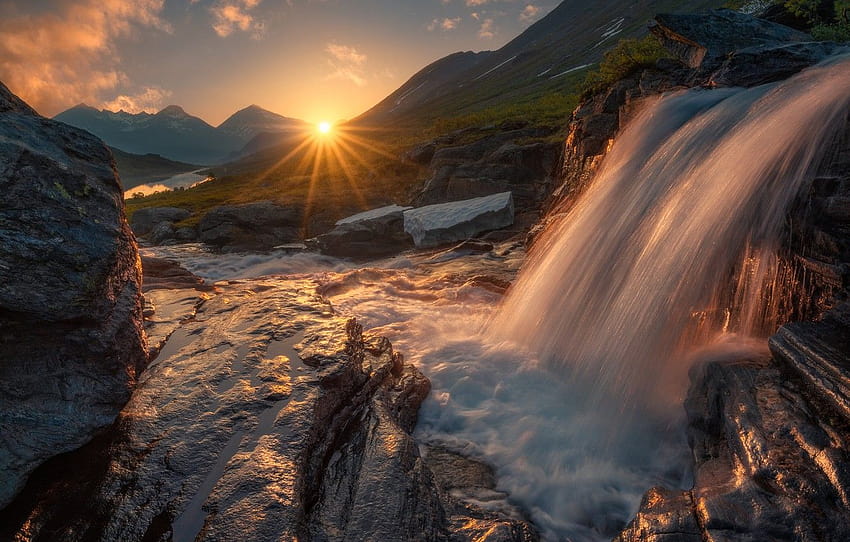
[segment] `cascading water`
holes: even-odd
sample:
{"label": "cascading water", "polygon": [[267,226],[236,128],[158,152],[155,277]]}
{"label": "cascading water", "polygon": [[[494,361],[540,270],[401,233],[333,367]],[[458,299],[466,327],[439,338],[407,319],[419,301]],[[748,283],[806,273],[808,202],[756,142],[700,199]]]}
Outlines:
{"label": "cascading water", "polygon": [[[841,56],[783,82],[749,89],[695,90],[658,99],[646,106],[617,139],[593,183],[575,207],[545,233],[491,325],[492,333],[528,346],[550,365],[563,367],[598,391],[596,400],[607,400],[613,393],[625,398],[624,407],[681,396],[686,367],[682,357],[724,329],[746,335],[775,328],[776,315],[766,307],[763,284],[775,278],[775,251],[787,208],[800,189],[812,177],[823,148],[845,120],[850,102],[850,60]],[[736,295],[729,295],[732,270],[737,268],[740,276]]]}
{"label": "cascading water", "polygon": [[[518,255],[485,254],[444,263],[426,256],[393,258],[376,270],[327,259],[191,255],[181,258],[191,269],[208,278],[235,278],[267,273],[313,273],[320,290],[339,313],[356,317],[367,328],[386,337],[432,381],[432,393],[420,412],[417,436],[423,442],[439,442],[495,465],[500,488],[532,518],[546,540],[580,542],[610,540],[634,514],[642,494],[653,485],[687,487],[688,446],[678,422],[685,358],[722,330],[757,335],[775,326],[774,302],[764,295],[777,280],[775,250],[787,204],[814,173],[821,149],[847,115],[850,104],[850,60],[838,59],[781,83],[757,88],[684,92],[649,102],[618,138],[591,187],[567,216],[545,233],[501,307],[498,294],[456,277],[490,273],[493,267],[518,266]],[[482,506],[500,508],[501,499],[485,491],[474,496]],[[673,392],[658,383],[664,375],[675,374]],[[662,398],[650,410],[631,407],[648,403],[647,397]],[[474,334],[488,319],[487,334]]]}

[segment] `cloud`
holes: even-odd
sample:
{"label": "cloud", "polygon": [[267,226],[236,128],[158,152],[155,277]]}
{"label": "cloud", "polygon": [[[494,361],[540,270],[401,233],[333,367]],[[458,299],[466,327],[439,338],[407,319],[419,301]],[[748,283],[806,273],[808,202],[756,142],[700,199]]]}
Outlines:
{"label": "cloud", "polygon": [[326,45],[326,52],[339,61],[356,65],[363,65],[367,60],[367,56],[359,52],[353,47],[332,43]]}
{"label": "cloud", "polygon": [[227,37],[235,31],[251,32],[253,37],[258,39],[263,36],[265,29],[264,23],[256,19],[250,11],[260,4],[263,0],[219,0],[210,9],[214,19],[213,26],[214,31],[221,37]]}
{"label": "cloud", "polygon": [[495,37],[496,29],[493,18],[485,18],[482,22],[478,32],[478,37],[481,39],[491,39]]}
{"label": "cloud", "polygon": [[524,23],[528,23],[532,22],[537,19],[541,12],[541,8],[532,4],[527,4],[519,16],[519,20]]}
{"label": "cloud", "polygon": [[366,55],[360,52],[355,48],[350,46],[333,43],[326,44],[325,52],[329,55],[328,63],[332,70],[327,79],[340,79],[347,80],[358,86],[365,86],[367,83],[364,67],[368,59]]}
{"label": "cloud", "polygon": [[0,19],[0,78],[20,97],[45,114],[54,114],[63,108],[78,102],[99,103],[106,93],[131,82],[120,69],[115,43],[117,38],[131,36],[139,27],[150,27],[170,32],[172,28],[159,17],[165,0],[54,0],[55,8],[33,14],[20,11],[6,11]]}
{"label": "cloud", "polygon": [[171,96],[172,92],[158,87],[147,87],[136,93],[131,95],[120,95],[113,99],[102,103],[100,107],[113,111],[123,110],[129,113],[139,113],[145,111],[153,113],[160,110],[165,104],[165,100]]}
{"label": "cloud", "polygon": [[438,29],[445,31],[451,31],[457,29],[457,28],[461,21],[461,17],[456,17],[454,18],[444,18],[442,19],[436,18],[431,21],[427,27],[428,31],[434,31]]}

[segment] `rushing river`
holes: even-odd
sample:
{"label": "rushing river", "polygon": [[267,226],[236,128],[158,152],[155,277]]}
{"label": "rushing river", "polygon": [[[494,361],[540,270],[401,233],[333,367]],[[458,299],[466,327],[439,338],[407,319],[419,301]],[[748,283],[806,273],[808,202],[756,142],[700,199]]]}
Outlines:
{"label": "rushing river", "polygon": [[[764,350],[764,336],[775,328],[776,249],[787,207],[816,170],[820,153],[850,108],[850,62],[840,58],[780,83],[750,89],[698,90],[663,97],[647,105],[617,140],[590,189],[570,213],[547,231],[526,263],[521,249],[504,245],[487,254],[441,254],[393,258],[365,266],[312,255],[212,255],[190,249],[168,249],[193,272],[212,280],[279,274],[309,274],[337,312],[356,317],[367,327],[384,335],[432,380],[432,394],[421,410],[417,433],[422,440],[441,442],[496,466],[500,488],[528,512],[547,540],[610,540],[636,512],[640,497],[650,486],[689,487],[688,458],[681,405],[687,370],[699,357],[733,356]],[[506,299],[496,286],[524,264]],[[500,501],[484,496],[481,504],[498,506]]]}

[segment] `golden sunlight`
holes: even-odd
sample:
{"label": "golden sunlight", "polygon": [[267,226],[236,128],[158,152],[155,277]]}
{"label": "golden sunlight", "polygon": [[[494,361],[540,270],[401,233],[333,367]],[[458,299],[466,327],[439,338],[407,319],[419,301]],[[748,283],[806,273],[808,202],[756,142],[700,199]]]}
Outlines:
{"label": "golden sunlight", "polygon": [[330,133],[332,128],[332,126],[330,122],[322,121],[324,122],[320,122],[317,126],[319,133],[325,135]]}

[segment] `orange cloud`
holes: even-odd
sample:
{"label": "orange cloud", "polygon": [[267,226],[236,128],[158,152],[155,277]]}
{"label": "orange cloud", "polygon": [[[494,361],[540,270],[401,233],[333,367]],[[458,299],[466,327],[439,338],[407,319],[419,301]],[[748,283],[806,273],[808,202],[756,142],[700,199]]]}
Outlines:
{"label": "orange cloud", "polygon": [[170,26],[160,18],[164,0],[59,0],[52,11],[33,15],[12,13],[0,18],[0,77],[13,91],[43,114],[52,115],[71,104],[81,102],[100,104],[106,93],[129,83],[127,76],[118,68],[118,59],[114,44],[116,38],[129,35],[138,26],[152,27],[169,32]]}

